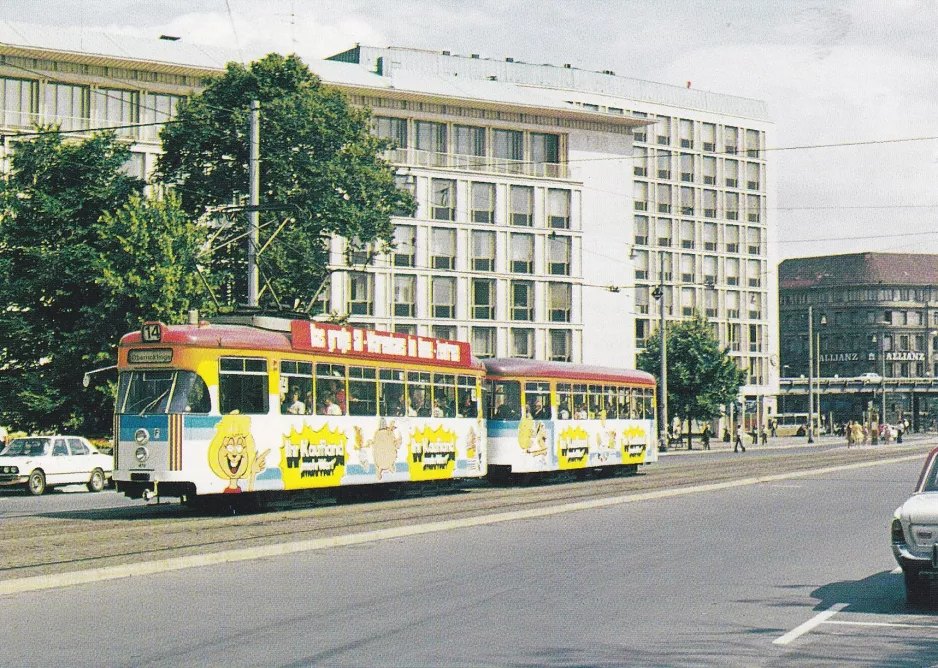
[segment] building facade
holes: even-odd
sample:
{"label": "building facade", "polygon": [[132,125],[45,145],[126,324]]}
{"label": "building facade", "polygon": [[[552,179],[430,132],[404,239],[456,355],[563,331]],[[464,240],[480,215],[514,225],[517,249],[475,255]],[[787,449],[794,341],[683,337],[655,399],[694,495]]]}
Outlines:
{"label": "building facade", "polygon": [[[890,397],[885,407],[885,418],[893,423],[903,414],[935,417],[932,381],[938,377],[938,255],[866,252],[853,254],[790,259],[779,264],[780,358],[783,375],[790,378],[807,377],[812,363],[815,376],[824,380],[825,386],[836,386],[828,379],[857,379],[866,375],[866,387],[861,383],[857,394],[847,381],[839,395],[825,398],[830,410],[823,410],[825,399],[822,395],[822,414],[835,410],[842,419],[857,419],[870,401],[879,412],[878,378],[883,377]],[[796,399],[789,405],[806,409],[806,401]],[[814,320],[811,327],[813,342],[809,336],[809,307]]]}
{"label": "building facade", "polygon": [[[413,216],[397,216],[394,252],[352,255],[343,239],[332,239],[332,273],[317,307],[323,312],[346,316],[357,325],[471,341],[475,354],[562,360],[628,367],[662,318],[672,322],[701,312],[748,376],[742,394],[752,401],[774,395],[778,377],[772,200],[774,196],[767,154],[772,129],[762,102],[580,70],[401,49],[357,49],[309,65],[326,82],[343,89],[353,103],[373,109],[376,132],[398,142],[389,157],[398,168],[399,184],[414,193],[419,207]],[[172,118],[177,102],[219,74],[233,55],[176,41],[136,39],[0,23],[0,81],[6,142],[39,121],[75,131],[114,126],[135,148],[128,170],[143,177],[151,170],[158,150],[158,125]]]}

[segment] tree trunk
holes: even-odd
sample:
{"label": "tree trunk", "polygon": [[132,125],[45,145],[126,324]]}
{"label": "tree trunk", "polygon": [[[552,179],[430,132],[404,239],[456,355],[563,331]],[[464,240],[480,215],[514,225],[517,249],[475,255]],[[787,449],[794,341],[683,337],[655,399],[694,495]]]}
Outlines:
{"label": "tree trunk", "polygon": [[687,428],[687,446],[688,450],[692,450],[692,440],[691,419],[686,420]]}

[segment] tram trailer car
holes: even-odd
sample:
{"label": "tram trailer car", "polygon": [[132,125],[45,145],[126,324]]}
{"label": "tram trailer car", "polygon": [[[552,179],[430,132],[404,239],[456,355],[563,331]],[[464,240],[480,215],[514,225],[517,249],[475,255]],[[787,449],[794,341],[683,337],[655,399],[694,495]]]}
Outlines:
{"label": "tram trailer car", "polygon": [[484,394],[488,441],[489,477],[505,480],[512,474],[614,467],[624,467],[634,472],[639,465],[657,461],[658,457],[655,423],[655,378],[645,372],[576,364],[510,358],[482,360],[486,370]]}
{"label": "tram trailer car", "polygon": [[467,343],[275,317],[252,315],[174,326],[151,322],[121,339],[118,358],[119,385],[115,411],[114,478],[118,490],[131,498],[179,497],[186,501],[208,495],[291,490],[485,476],[487,470],[485,425],[480,404],[484,368],[471,354]]}

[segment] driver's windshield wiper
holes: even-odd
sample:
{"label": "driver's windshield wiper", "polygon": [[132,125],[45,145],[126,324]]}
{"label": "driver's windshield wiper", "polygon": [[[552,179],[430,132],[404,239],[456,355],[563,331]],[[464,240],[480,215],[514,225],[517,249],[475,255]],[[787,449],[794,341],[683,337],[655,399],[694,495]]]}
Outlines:
{"label": "driver's windshield wiper", "polygon": [[156,405],[164,398],[169,394],[170,390],[171,389],[167,389],[155,399],[146,405],[137,416],[142,416],[151,408]]}

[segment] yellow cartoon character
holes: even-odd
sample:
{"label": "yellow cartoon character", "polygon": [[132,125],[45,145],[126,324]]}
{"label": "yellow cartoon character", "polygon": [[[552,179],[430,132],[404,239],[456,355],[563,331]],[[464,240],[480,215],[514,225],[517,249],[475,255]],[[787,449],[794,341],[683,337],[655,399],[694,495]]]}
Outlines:
{"label": "yellow cartoon character", "polygon": [[208,463],[213,472],[219,477],[229,482],[223,493],[238,493],[242,491],[237,481],[244,479],[248,481],[247,491],[254,491],[255,476],[266,468],[265,459],[270,450],[266,450],[258,456],[250,428],[250,417],[243,415],[226,415],[222,419],[208,448]]}

